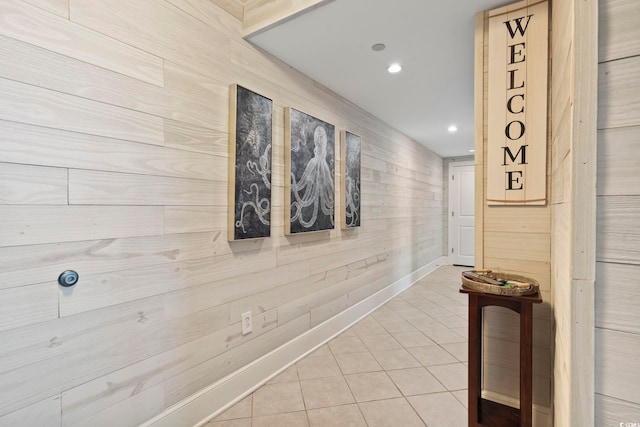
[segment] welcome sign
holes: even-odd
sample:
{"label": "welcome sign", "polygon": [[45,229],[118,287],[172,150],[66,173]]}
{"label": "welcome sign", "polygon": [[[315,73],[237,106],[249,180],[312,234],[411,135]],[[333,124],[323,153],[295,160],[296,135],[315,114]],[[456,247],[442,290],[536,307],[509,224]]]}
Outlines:
{"label": "welcome sign", "polygon": [[492,205],[544,205],[546,201],[547,102],[548,36],[548,2],[527,1],[493,11],[489,18],[488,113],[487,204]]}

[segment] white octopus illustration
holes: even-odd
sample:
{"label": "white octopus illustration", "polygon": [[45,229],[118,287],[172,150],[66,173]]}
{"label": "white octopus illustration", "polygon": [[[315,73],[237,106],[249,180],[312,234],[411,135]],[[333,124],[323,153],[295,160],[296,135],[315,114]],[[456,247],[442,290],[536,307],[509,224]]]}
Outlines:
{"label": "white octopus illustration", "polygon": [[[236,233],[241,238],[264,237],[269,235],[270,216],[271,178],[271,100],[254,93],[238,86],[239,105],[237,123],[238,129],[237,136],[238,158],[243,159],[243,163],[236,163],[236,178],[239,183],[236,188],[236,206],[235,223]],[[262,229],[259,224],[263,225]]]}
{"label": "white octopus illustration", "polygon": [[291,172],[291,223],[298,221],[303,227],[308,229],[314,226],[320,212],[329,217],[332,227],[334,222],[334,183],[333,174],[327,160],[327,133],[323,126],[316,126],[313,136],[314,146],[314,154],[307,164],[304,171],[299,180]]}
{"label": "white octopus illustration", "polygon": [[345,195],[344,204],[345,224],[347,228],[360,226],[360,164],[361,142],[360,137],[349,132],[346,132],[345,145],[345,158],[343,159],[345,168],[344,175],[344,191]]}
{"label": "white octopus illustration", "polygon": [[360,201],[360,184],[358,180],[354,181],[353,177],[347,176],[346,178],[345,203],[346,203],[345,207],[346,223],[347,227],[355,227],[359,225]]}

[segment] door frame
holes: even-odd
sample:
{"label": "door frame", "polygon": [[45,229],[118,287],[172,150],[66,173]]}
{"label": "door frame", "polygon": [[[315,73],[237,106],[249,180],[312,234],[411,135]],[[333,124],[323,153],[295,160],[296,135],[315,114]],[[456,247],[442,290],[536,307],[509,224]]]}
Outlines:
{"label": "door frame", "polygon": [[[474,166],[475,164],[474,160],[465,160],[461,161],[453,161],[448,164],[447,179],[447,195],[448,199],[447,206],[447,237],[447,257],[449,265],[453,265],[452,245],[453,235],[453,221],[451,213],[452,201],[453,200],[452,193],[451,179],[454,167],[461,166]],[[476,214],[475,209],[475,201],[474,204],[474,219]],[[474,183],[475,181],[475,174],[474,176]],[[473,251],[475,252],[475,246]],[[475,258],[475,253],[474,254],[474,260]]]}

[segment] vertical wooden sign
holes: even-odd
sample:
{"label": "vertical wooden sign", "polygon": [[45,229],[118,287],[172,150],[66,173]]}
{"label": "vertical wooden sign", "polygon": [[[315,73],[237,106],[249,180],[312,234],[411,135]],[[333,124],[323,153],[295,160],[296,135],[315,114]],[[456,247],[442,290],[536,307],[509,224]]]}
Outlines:
{"label": "vertical wooden sign", "polygon": [[528,0],[520,3],[491,11],[489,21],[488,112],[487,204],[492,205],[546,205],[547,97],[548,51],[548,1],[534,3]]}

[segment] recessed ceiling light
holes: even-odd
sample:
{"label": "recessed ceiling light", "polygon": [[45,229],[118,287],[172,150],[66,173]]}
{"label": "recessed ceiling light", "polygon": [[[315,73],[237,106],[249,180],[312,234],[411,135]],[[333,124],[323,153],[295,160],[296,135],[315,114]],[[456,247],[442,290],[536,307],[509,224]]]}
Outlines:
{"label": "recessed ceiling light", "polygon": [[394,74],[400,72],[402,69],[401,65],[397,63],[393,63],[395,64],[391,64],[387,69],[388,72]]}
{"label": "recessed ceiling light", "polygon": [[451,133],[453,133],[457,131],[458,130],[457,126],[453,125],[451,125],[448,127],[448,131]]}
{"label": "recessed ceiling light", "polygon": [[474,153],[476,151],[474,149],[470,149],[469,151],[470,153]]}
{"label": "recessed ceiling light", "polygon": [[374,51],[378,52],[383,50],[386,48],[385,44],[379,43],[372,45],[371,48]]}

